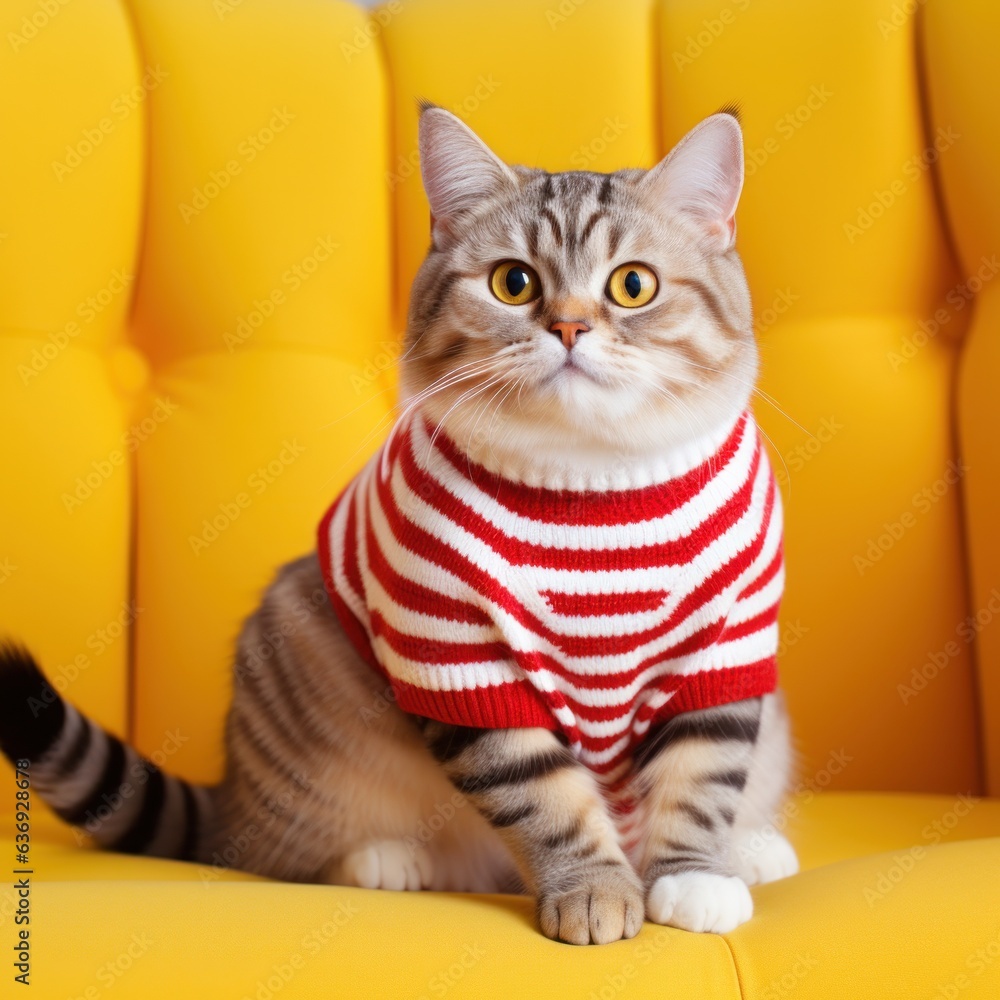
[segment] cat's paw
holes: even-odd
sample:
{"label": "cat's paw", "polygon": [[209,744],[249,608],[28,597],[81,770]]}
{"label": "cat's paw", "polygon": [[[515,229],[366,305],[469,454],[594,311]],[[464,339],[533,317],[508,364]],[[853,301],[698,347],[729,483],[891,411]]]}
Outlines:
{"label": "cat's paw", "polygon": [[652,884],[646,902],[646,915],[653,922],[696,932],[727,933],[751,918],[753,910],[752,899],[746,884],[739,878],[701,872],[683,872],[678,874],[662,876]]}
{"label": "cat's paw", "polygon": [[641,885],[630,868],[624,865],[608,866],[586,871],[572,888],[540,893],[537,903],[538,920],[542,931],[547,937],[573,944],[604,944],[635,936],[642,926],[644,909]]}
{"label": "cat's paw", "polygon": [[433,874],[431,858],[425,849],[419,847],[412,851],[408,845],[401,841],[379,841],[352,852],[343,859],[341,867],[344,883],[362,888],[393,890],[397,891],[408,890],[414,891],[430,887]]}
{"label": "cat's paw", "polygon": [[733,846],[732,861],[738,874],[749,885],[763,884],[796,874],[799,869],[798,860],[794,849],[788,840],[777,832],[764,833],[753,831],[742,836]]}

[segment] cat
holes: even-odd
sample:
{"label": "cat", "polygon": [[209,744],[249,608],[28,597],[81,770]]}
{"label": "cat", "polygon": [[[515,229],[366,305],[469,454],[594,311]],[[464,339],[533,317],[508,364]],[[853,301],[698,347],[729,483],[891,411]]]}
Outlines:
{"label": "cat", "polygon": [[735,243],[735,212],[743,181],[742,133],[736,116],[726,110],[704,119],[652,170],[553,173],[504,163],[455,115],[425,104],[418,123],[421,172],[432,215],[430,250],[414,281],[401,372],[401,414],[384,445],[322,519],[317,551],[282,568],[238,637],[224,779],[209,789],[167,775],[60,699],[26,649],[8,642],[0,654],[0,746],[12,760],[30,759],[34,789],[64,818],[110,849],[236,867],[280,879],[385,889],[530,892],[543,934],[572,944],[605,943],[634,936],[645,919],[694,931],[728,932],[752,916],[750,885],[796,872],[794,848],[773,828],[790,778],[789,720],[776,682],[777,610],[783,586],[780,499],[749,408],[758,362],[747,286]]}

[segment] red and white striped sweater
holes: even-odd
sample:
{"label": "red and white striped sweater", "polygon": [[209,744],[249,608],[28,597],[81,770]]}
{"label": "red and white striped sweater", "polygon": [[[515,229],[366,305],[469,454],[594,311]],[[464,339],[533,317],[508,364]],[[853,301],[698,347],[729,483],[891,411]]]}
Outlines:
{"label": "red and white striped sweater", "polygon": [[319,528],[319,552],[329,596],[345,630],[362,655],[391,682],[398,704],[404,711],[459,725],[481,727],[543,727],[564,732],[577,756],[613,790],[624,791],[632,752],[653,724],[682,712],[764,694],[776,688],[777,613],[783,585],[780,497],[752,416],[746,412],[712,439],[687,448],[648,485],[603,491],[556,489],[514,482],[471,462],[443,433],[434,436],[419,414],[404,422],[328,510]]}

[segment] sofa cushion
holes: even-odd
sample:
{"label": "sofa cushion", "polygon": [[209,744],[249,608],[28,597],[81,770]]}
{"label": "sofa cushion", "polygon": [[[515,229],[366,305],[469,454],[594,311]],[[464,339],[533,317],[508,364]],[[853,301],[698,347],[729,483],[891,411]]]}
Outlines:
{"label": "sofa cushion", "polygon": [[[183,995],[268,1000],[288,987],[285,997],[553,997],[610,1000],[617,996],[738,998],[930,997],[935,985],[956,985],[963,997],[990,996],[1000,987],[1000,945],[996,899],[1000,897],[1000,802],[962,797],[808,792],[792,800],[784,815],[806,871],[793,878],[754,889],[755,918],[729,935],[699,935],[647,923],[636,939],[598,948],[578,948],[546,940],[534,927],[532,902],[525,897],[389,892],[278,883],[211,867],[93,852],[76,846],[73,833],[46,818],[36,823],[33,857],[33,976],[48,996],[97,998],[113,981],[116,997],[171,998]],[[16,902],[11,886],[0,889],[0,925],[9,925]]]}

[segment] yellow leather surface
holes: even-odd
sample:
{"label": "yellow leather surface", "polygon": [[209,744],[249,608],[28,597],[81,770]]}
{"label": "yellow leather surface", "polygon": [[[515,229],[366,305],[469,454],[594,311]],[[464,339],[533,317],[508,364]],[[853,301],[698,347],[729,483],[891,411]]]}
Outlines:
{"label": "yellow leather surface", "polygon": [[963,138],[940,164],[941,192],[959,262],[959,292],[948,304],[948,315],[960,308],[973,318],[960,364],[957,394],[959,442],[970,470],[964,492],[973,628],[978,632],[978,698],[986,788],[992,795],[1000,794],[1000,630],[995,623],[1000,609],[1000,532],[997,528],[997,512],[1000,508],[1000,397],[996,391],[1000,374],[1000,281],[995,280],[1000,272],[1000,190],[994,180],[1000,167],[1000,122],[990,96],[998,77],[995,42],[1000,32],[1000,7],[963,1],[929,6],[923,40],[928,66],[929,114],[932,128],[950,127]]}
{"label": "yellow leather surface", "polygon": [[149,100],[149,161],[143,265],[133,310],[135,341],[152,363],[151,396],[167,396],[178,409],[137,453],[136,480],[140,499],[135,544],[135,589],[142,612],[135,629],[134,733],[139,746],[152,751],[178,726],[188,738],[170,764],[195,779],[215,779],[221,771],[221,719],[229,695],[231,651],[240,620],[254,607],[277,565],[313,547],[316,523],[335,494],[380,442],[371,434],[392,401],[364,371],[390,338],[390,275],[384,75],[377,46],[370,44],[348,60],[340,51],[366,23],[365,13],[342,2],[245,3],[228,11],[203,3],[138,2],[133,9],[143,57],[171,74]]}
{"label": "yellow leather surface", "polygon": [[[952,390],[963,315],[951,335],[894,369],[891,357],[957,281],[929,172],[911,161],[926,147],[914,53],[914,19],[887,33],[877,25],[893,5],[861,0],[833,4],[731,3],[732,21],[707,45],[697,39],[720,13],[714,0],[662,5],[660,60],[664,138],[669,146],[696,120],[727,101],[742,102],[748,161],[737,231],[755,305],[762,361],[761,387],[778,405],[759,399],[756,411],[779,456],[774,463],[784,486],[788,580],[782,622],[786,644],[780,667],[803,752],[803,773],[812,774],[831,750],[843,746],[855,759],[835,787],[937,791],[979,787],[972,650],[965,641],[934,680],[933,692],[904,700],[896,689],[954,636],[967,604],[958,490],[928,499],[918,495],[946,475],[956,456],[951,424]],[[868,227],[858,216],[882,191],[894,200]]]}
{"label": "yellow leather surface", "polygon": [[126,731],[128,632],[118,619],[128,619],[132,486],[126,440],[130,426],[130,398],[116,387],[112,362],[125,338],[123,327],[135,281],[135,254],[141,217],[144,161],[142,113],[130,107],[130,90],[137,78],[137,54],[122,10],[116,3],[84,3],[67,8],[38,37],[22,38],[21,20],[36,11],[31,0],[16,0],[4,6],[0,85],[8,96],[0,108],[5,151],[0,160],[0,254],[3,292],[0,298],[0,458],[4,485],[0,492],[0,622],[38,650],[61,689],[69,690],[107,726]]}
{"label": "yellow leather surface", "polygon": [[[420,184],[414,94],[459,114],[499,155],[512,162],[558,170],[613,170],[625,166],[650,166],[659,156],[652,4],[647,0],[595,0],[564,4],[566,14],[551,0],[512,0],[501,7],[449,0],[380,6],[386,24],[381,33],[391,70],[393,158],[387,179],[393,195],[396,215],[397,307],[404,316],[411,281],[429,243],[429,209]],[[582,71],[583,65],[600,50],[600,72]]]}
{"label": "yellow leather surface", "polygon": [[[962,796],[804,791],[793,796],[782,814],[779,827],[795,844],[803,871],[872,854],[984,838],[1000,838],[1000,800]],[[88,838],[70,829],[42,806],[33,819],[33,830],[39,844],[36,878],[47,881],[90,879],[126,880],[134,878],[202,881],[257,879],[248,874],[216,867],[207,872],[203,867],[166,860],[140,858],[90,850]],[[10,831],[9,822],[0,827],[6,836]]]}
{"label": "yellow leather surface", "polygon": [[[772,442],[787,513],[788,592],[782,615],[781,671],[791,704],[805,793],[785,814],[808,873],[756,891],[756,919],[723,939],[646,927],[638,941],[584,951],[550,943],[533,931],[526,899],[383,894],[263,883],[248,876],[84,851],[48,818],[36,822],[36,996],[133,996],[517,996],[529,976],[536,996],[969,997],[998,995],[1000,803],[958,796],[1000,790],[1000,447],[997,443],[1000,285],[982,271],[1000,250],[1000,126],[994,108],[998,9],[984,0],[816,0],[505,0],[503,6],[454,0],[390,0],[371,15],[341,0],[9,0],[0,19],[5,154],[0,157],[0,460],[0,625],[31,644],[66,697],[147,751],[169,746],[167,767],[199,781],[218,777],[233,638],[277,564],[309,549],[318,515],[385,434],[409,283],[427,243],[427,215],[415,155],[416,97],[454,109],[506,158],[559,170],[651,165],[698,118],[733,100],[742,104],[749,167],[738,232],[754,299],[764,369],[756,413]],[[321,945],[306,938],[357,906]],[[12,928],[8,888],[0,896],[3,940]],[[300,955],[293,982],[266,984]]]}
{"label": "yellow leather surface", "polygon": [[[271,990],[286,977],[287,996],[301,997],[540,996],[669,996],[770,998],[792,994],[808,998],[932,996],[934,988],[957,982],[962,996],[991,997],[1000,986],[1000,802],[955,797],[826,793],[798,796],[787,811],[788,829],[807,870],[797,877],[755,889],[754,920],[725,937],[692,934],[647,924],[636,940],[587,950],[548,942],[535,932],[528,898],[389,893],[326,887],[284,885],[202,866],[110,855],[50,844],[36,852],[33,903],[42,934],[33,960],[36,974],[45,973],[44,997],[80,996],[115,983],[115,996],[153,999],[183,995],[218,998],[253,997],[260,981]],[[0,890],[0,928],[9,925],[14,901],[10,887]],[[101,921],[80,918],[100,901]],[[49,834],[43,820],[45,839],[68,840],[64,833]]]}
{"label": "yellow leather surface", "polygon": [[[743,99],[750,164],[739,234],[757,306],[764,388],[756,408],[774,445],[787,502],[788,594],[783,613],[782,665],[807,780],[838,747],[853,757],[833,787],[928,791],[981,790],[977,714],[995,694],[986,670],[977,680],[961,626],[971,607],[959,509],[952,389],[968,309],[903,365],[892,359],[956,278],[929,170],[906,167],[925,145],[914,65],[915,19],[882,37],[873,3],[855,0],[803,14],[792,4],[732,11],[718,36],[708,4],[590,1],[565,13],[541,0],[513,0],[483,33],[478,6],[422,0],[388,5],[371,20],[347,3],[242,4],[215,9],[185,0],[168,6],[137,1],[131,16],[107,3],[86,16],[115,22],[101,70],[119,77],[97,88],[93,116],[134,87],[142,97],[86,161],[61,180],[44,176],[7,243],[17,267],[57,284],[56,270],[15,249],[19,232],[62,223],[81,247],[76,266],[90,273],[118,262],[136,277],[92,327],[107,385],[70,374],[82,342],[2,400],[19,432],[3,441],[24,487],[8,494],[12,574],[0,593],[11,620],[57,672],[119,613],[135,622],[67,688],[84,708],[121,725],[124,665],[131,641],[133,736],[148,751],[179,730],[186,737],[172,765],[194,779],[218,777],[232,639],[278,563],[310,548],[317,515],[384,434],[406,286],[427,239],[427,214],[413,159],[416,93],[456,108],[506,156],[557,168],[650,163],[694,120],[729,99]],[[15,86],[46,70],[60,113],[90,126],[74,77],[35,64],[75,39],[56,20],[4,64]],[[907,189],[872,227],[855,236],[844,229],[867,190],[892,181],[896,169]],[[591,44],[606,47],[604,83],[548,71]],[[52,118],[42,107],[11,125],[19,146],[44,157]],[[132,425],[149,427],[106,480],[98,472],[117,439]],[[97,490],[67,514],[59,496],[96,462]],[[9,308],[52,310],[55,296],[17,292]],[[112,215],[93,221],[93,203],[129,200]],[[854,143],[864,150],[841,181],[842,152]],[[53,584],[65,591],[58,620],[46,613]],[[65,212],[66,184],[80,186],[72,215]],[[905,690],[931,672],[932,695]],[[83,278],[58,288],[72,305]],[[961,410],[974,426],[977,395]],[[31,353],[10,335],[5,349]],[[850,65],[838,54],[855,38]]]}
{"label": "yellow leather surface", "polygon": [[955,845],[930,847],[916,855],[894,852],[842,863],[761,887],[755,894],[756,918],[728,936],[744,998],[757,1000],[793,992],[797,998],[899,998],[931,996],[995,997],[1000,986],[1000,908],[995,902],[1000,883],[997,840],[976,840]]}
{"label": "yellow leather surface", "polygon": [[[951,422],[952,390],[965,315],[956,318],[946,340],[897,366],[892,357],[958,281],[926,159],[911,18],[889,32],[878,27],[884,11],[868,0],[826,5],[732,3],[722,16],[716,0],[678,4],[590,0],[558,6],[544,0],[513,0],[472,46],[462,44],[482,21],[482,9],[468,3],[405,4],[381,31],[393,72],[395,155],[389,177],[396,201],[399,303],[426,248],[428,211],[413,164],[416,126],[411,95],[419,94],[457,111],[507,159],[555,169],[650,165],[702,117],[735,100],[742,105],[749,160],[738,231],[755,305],[764,368],[757,414],[773,444],[786,502],[789,586],[782,615],[782,676],[797,725],[804,778],[815,773],[834,749],[846,747],[853,764],[833,781],[834,787],[936,791],[980,788],[977,694],[971,647],[957,632],[968,612],[959,495],[951,482],[959,466]],[[605,73],[552,73],[599,44]],[[933,697],[911,697],[899,692],[924,670],[934,671]],[[857,216],[881,190],[894,203],[869,225]],[[841,168],[848,149],[863,149],[844,179]],[[955,724],[945,737],[936,726],[942,713]],[[453,51],[447,62],[437,56],[442,43]],[[946,671],[928,661],[944,654]],[[529,127],[544,114],[551,126]]]}

